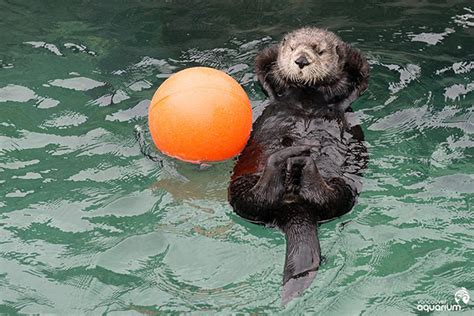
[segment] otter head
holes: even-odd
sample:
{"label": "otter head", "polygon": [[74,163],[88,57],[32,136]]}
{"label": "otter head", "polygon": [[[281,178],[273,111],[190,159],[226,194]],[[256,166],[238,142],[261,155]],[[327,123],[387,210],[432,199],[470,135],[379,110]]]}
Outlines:
{"label": "otter head", "polygon": [[320,29],[314,28],[302,28],[287,34],[280,44],[277,61],[277,72],[284,80],[301,85],[312,85],[320,83],[329,83],[338,77],[342,70],[342,58],[339,54],[340,46],[344,44],[334,33]]}

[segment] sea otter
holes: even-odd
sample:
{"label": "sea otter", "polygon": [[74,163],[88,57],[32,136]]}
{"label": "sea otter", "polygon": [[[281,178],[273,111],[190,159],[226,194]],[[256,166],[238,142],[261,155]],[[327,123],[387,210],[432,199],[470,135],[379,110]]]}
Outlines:
{"label": "sea otter", "polygon": [[257,55],[255,63],[256,74],[263,89],[270,99],[268,105],[254,124],[250,139],[238,159],[233,172],[228,190],[230,203],[237,214],[250,221],[278,227],[285,233],[287,245],[281,297],[283,305],[303,292],[312,282],[320,265],[321,254],[317,231],[317,224],[338,217],[350,211],[361,188],[360,176],[367,163],[367,152],[363,142],[363,134],[360,126],[351,122],[351,103],[367,89],[369,74],[369,65],[360,52],[343,41],[332,32],[318,28],[306,27],[287,34],[280,43],[265,49]]}

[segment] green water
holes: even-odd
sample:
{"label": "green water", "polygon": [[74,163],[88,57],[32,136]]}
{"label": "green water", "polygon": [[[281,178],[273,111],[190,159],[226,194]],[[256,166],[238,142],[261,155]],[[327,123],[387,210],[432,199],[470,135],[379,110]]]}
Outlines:
{"label": "green water", "polygon": [[[158,313],[199,312],[203,314],[225,312],[339,315],[417,315],[417,304],[442,301],[454,305],[454,293],[464,286],[474,298],[473,173],[474,7],[470,1],[395,1],[353,1],[329,3],[322,1],[79,1],[0,1],[0,313],[151,315]],[[247,223],[234,214],[225,199],[232,160],[205,170],[166,158],[162,166],[143,157],[133,135],[135,125],[146,127],[146,110],[154,90],[173,72],[199,64],[225,70],[241,83],[252,101],[255,115],[262,111],[264,96],[253,76],[253,59],[258,51],[281,38],[285,32],[304,25],[315,25],[329,28],[365,53],[372,67],[369,90],[353,105],[365,132],[370,161],[359,202],[349,215],[321,226],[319,233],[325,260],[312,287],[284,309],[279,299],[285,248],[284,237],[277,231]],[[452,315],[473,314],[473,299]]]}

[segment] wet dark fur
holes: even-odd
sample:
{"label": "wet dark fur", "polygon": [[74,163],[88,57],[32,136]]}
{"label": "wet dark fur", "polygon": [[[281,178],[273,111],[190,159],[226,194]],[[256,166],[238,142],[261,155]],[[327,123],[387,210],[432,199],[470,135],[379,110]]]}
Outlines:
{"label": "wet dark fur", "polygon": [[[341,41],[337,47],[343,72],[335,76],[329,76],[326,80],[310,86],[282,80],[274,69],[278,51],[278,45],[267,48],[258,54],[255,67],[258,79],[270,99],[268,106],[254,124],[250,140],[235,165],[229,188],[229,200],[236,213],[250,221],[278,226],[287,235],[287,254],[283,282],[289,289],[284,288],[282,296],[284,303],[300,293],[310,284],[320,264],[319,242],[316,231],[317,223],[333,219],[350,211],[361,188],[360,174],[368,162],[361,126],[353,125],[351,103],[367,88],[369,67],[366,60],[359,51]],[[307,284],[291,284],[303,281]]]}

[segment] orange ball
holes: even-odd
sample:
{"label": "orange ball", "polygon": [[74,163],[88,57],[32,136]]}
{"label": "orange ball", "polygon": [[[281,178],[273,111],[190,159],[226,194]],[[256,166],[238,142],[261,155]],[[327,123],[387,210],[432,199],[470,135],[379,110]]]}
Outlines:
{"label": "orange ball", "polygon": [[244,90],[234,79],[222,71],[205,67],[196,67],[183,70],[173,75],[162,84],[153,96],[149,109],[149,128],[156,147],[169,156],[194,163],[226,160],[240,153],[244,147],[250,135],[252,123],[252,114],[250,102]]}

